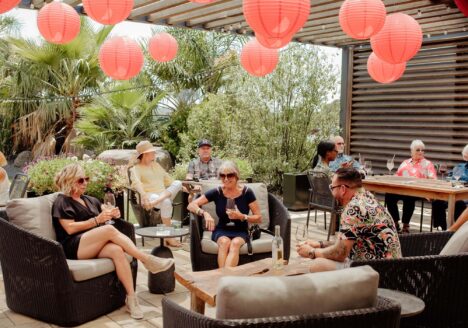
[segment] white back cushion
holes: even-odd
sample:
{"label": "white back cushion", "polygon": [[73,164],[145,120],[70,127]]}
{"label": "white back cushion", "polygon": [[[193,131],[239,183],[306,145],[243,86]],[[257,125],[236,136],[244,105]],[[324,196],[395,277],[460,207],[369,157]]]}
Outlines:
{"label": "white back cushion", "polygon": [[368,265],[340,270],[286,277],[222,277],[217,290],[217,308],[216,317],[220,319],[232,319],[261,318],[275,316],[304,315],[371,307],[375,305],[376,301],[379,278],[379,274]]}
{"label": "white back cushion", "polygon": [[6,211],[10,222],[27,230],[33,233],[49,239],[56,240],[56,236],[52,221],[52,216],[51,212],[52,206],[59,193],[54,193],[48,195],[32,198],[19,198],[8,201],[6,208]]}
{"label": "white back cushion", "polygon": [[468,252],[468,222],[465,222],[452,236],[444,247],[440,253],[440,255],[454,255],[465,252]]}

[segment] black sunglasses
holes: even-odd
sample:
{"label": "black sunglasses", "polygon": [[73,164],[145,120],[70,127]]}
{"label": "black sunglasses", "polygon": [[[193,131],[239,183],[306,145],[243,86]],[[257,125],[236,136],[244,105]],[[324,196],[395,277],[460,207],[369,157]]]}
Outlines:
{"label": "black sunglasses", "polygon": [[345,188],[350,188],[349,186],[345,184],[341,184],[334,186],[330,184],[329,187],[330,191],[333,191],[333,189],[343,186],[347,187]]}
{"label": "black sunglasses", "polygon": [[77,181],[78,184],[82,184],[86,181],[87,182],[89,182],[90,178],[89,177],[85,177],[83,178],[79,178]]}
{"label": "black sunglasses", "polygon": [[219,176],[220,179],[223,180],[226,178],[231,179],[237,176],[236,175],[235,173],[231,173],[225,174],[220,173]]}

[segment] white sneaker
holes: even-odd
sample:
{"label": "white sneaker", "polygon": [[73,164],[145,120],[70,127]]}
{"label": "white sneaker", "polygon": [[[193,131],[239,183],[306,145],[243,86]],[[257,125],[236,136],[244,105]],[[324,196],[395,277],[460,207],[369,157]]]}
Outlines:
{"label": "white sneaker", "polygon": [[130,313],[130,316],[134,319],[143,319],[144,315],[142,310],[140,307],[138,300],[136,296],[127,296],[126,301],[126,311]]}
{"label": "white sneaker", "polygon": [[174,263],[174,259],[170,258],[160,258],[153,255],[149,255],[146,261],[143,263],[146,269],[152,273],[155,274],[159,272],[168,270]]}

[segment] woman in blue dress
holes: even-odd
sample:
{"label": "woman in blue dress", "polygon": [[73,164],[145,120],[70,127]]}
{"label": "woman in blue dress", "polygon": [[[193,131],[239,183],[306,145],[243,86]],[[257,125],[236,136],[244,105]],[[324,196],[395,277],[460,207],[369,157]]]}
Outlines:
{"label": "woman in blue dress", "polygon": [[[205,225],[207,230],[212,231],[212,240],[218,244],[218,267],[232,267],[238,265],[240,248],[247,242],[248,234],[248,223],[257,224],[261,222],[261,214],[258,202],[253,192],[250,188],[239,183],[239,171],[234,162],[226,161],[219,167],[218,176],[223,185],[208,191],[203,195],[190,203],[188,207],[189,211],[205,218]],[[208,212],[201,209],[201,206],[213,201],[215,203],[217,216],[219,220],[216,226],[213,218]]]}

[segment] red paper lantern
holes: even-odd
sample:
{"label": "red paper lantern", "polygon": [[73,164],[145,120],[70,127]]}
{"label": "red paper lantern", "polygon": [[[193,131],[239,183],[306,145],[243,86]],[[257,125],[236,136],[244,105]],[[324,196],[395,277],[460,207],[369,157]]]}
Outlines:
{"label": "red paper lantern", "polygon": [[395,81],[399,79],[403,74],[406,68],[406,62],[398,64],[391,64],[386,62],[382,60],[373,53],[372,52],[368,59],[367,64],[367,69],[370,76],[376,81],[382,83],[390,83]]}
{"label": "red paper lantern", "polygon": [[252,75],[261,77],[270,73],[275,69],[279,59],[278,50],[264,47],[255,39],[253,39],[246,44],[245,44],[241,52],[240,60],[241,64],[248,73]]}
{"label": "red paper lantern", "polygon": [[113,25],[123,21],[129,16],[134,4],[134,0],[83,0],[83,5],[86,12],[89,17],[98,22],[105,25]]}
{"label": "red paper lantern", "polygon": [[[261,34],[262,41],[269,40],[263,45],[273,48],[278,48],[284,45],[286,39],[290,40],[297,31],[304,25],[308,18],[310,11],[310,0],[243,0],[243,11],[245,19],[257,36]],[[269,45],[274,44],[274,46]]]}
{"label": "red paper lantern", "polygon": [[12,9],[18,5],[19,4],[21,0],[1,0],[0,3],[0,14],[2,14]]}
{"label": "red paper lantern", "polygon": [[418,22],[410,16],[402,13],[396,13],[387,16],[384,27],[376,35],[371,38],[371,45],[372,49],[379,58],[389,63],[396,64],[406,62],[416,55],[421,47],[422,43],[422,31]]}
{"label": "red paper lantern", "polygon": [[283,38],[280,39],[276,38],[272,38],[264,37],[260,34],[256,33],[255,37],[259,43],[265,47],[272,49],[278,49],[283,47],[287,45],[291,40],[293,36],[294,35],[287,36]]}
{"label": "red paper lantern", "polygon": [[59,2],[52,2],[45,5],[39,12],[37,18],[37,24],[39,31],[44,38],[49,42],[57,44],[65,44],[70,42],[80,33],[80,18],[78,14],[70,5]]}
{"label": "red paper lantern", "polygon": [[380,0],[345,0],[340,9],[339,16],[339,20],[342,30],[351,37],[360,40],[367,39],[379,32],[384,25],[386,16],[386,11],[384,3]]}
{"label": "red paper lantern", "polygon": [[455,3],[460,11],[466,16],[468,17],[468,1],[466,0],[455,0]]}
{"label": "red paper lantern", "polygon": [[127,80],[137,75],[140,71],[143,65],[144,58],[143,57],[143,53],[137,42],[131,39],[122,37],[115,37],[106,41],[102,46],[99,52],[99,61],[101,68],[105,74],[117,80]]}
{"label": "red paper lantern", "polygon": [[150,39],[149,44],[149,50],[150,54],[154,60],[161,62],[166,62],[174,59],[177,53],[178,49],[178,45],[177,41],[173,36],[165,32],[157,34]]}

